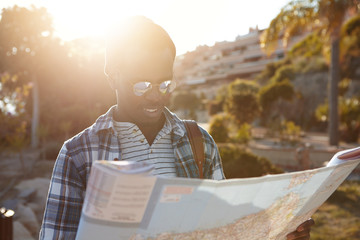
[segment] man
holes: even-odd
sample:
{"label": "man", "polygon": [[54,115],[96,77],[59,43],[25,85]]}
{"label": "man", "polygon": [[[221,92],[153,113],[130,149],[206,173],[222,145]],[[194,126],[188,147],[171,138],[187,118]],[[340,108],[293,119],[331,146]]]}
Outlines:
{"label": "man", "polygon": [[[47,203],[39,239],[74,239],[81,214],[81,210],[92,162],[99,159],[113,160],[142,161],[154,165],[154,174],[170,177],[178,177],[199,178],[199,173],[191,149],[187,133],[182,121],[165,107],[175,86],[173,78],[173,65],[176,54],[175,46],[166,31],[145,17],[131,17],[111,33],[107,43],[105,72],[117,97],[117,105],[113,106],[105,115],[100,116],[93,125],[64,143],[56,161],[51,181]],[[223,172],[220,157],[215,143],[212,138],[205,130],[201,129],[204,141],[205,161],[203,169],[204,178],[221,180],[225,178]],[[290,234],[288,239],[307,239],[313,221],[310,220],[299,226],[298,230]]]}

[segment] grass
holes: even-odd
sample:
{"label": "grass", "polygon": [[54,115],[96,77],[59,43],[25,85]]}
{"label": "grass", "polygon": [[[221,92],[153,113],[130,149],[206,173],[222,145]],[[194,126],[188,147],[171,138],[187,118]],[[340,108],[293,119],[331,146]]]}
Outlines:
{"label": "grass", "polygon": [[355,240],[360,239],[360,182],[350,181],[345,181],[319,209],[313,216],[316,223],[311,232],[311,240],[323,240],[327,239],[336,240]]}

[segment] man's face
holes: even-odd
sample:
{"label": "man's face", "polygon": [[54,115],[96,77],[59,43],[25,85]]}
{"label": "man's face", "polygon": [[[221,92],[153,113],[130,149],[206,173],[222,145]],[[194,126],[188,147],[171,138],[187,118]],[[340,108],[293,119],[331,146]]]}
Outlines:
{"label": "man's face", "polygon": [[[135,123],[138,125],[151,124],[155,124],[161,121],[162,113],[166,103],[167,103],[171,94],[163,94],[159,92],[159,84],[167,80],[172,80],[173,76],[173,58],[170,51],[167,49],[162,51],[150,51],[128,50],[124,56],[128,56],[125,64],[121,66],[117,72],[118,76],[117,94],[118,108],[117,120],[122,121],[127,121]],[[138,82],[149,82],[152,84],[152,88],[141,96],[136,96],[133,91],[133,84]]]}

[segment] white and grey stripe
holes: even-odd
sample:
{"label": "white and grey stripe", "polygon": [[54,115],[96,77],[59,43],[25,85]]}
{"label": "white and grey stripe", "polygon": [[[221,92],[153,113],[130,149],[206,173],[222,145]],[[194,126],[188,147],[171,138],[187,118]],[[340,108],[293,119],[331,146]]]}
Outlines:
{"label": "white and grey stripe", "polygon": [[150,146],[139,128],[135,124],[127,122],[113,122],[115,130],[118,134],[120,142],[121,156],[121,160],[130,161],[145,162],[154,166],[153,175],[159,175],[167,177],[176,177],[176,170],[174,161],[175,157],[171,139],[171,131],[172,127],[169,121],[166,119],[164,126],[156,137],[152,145]]}

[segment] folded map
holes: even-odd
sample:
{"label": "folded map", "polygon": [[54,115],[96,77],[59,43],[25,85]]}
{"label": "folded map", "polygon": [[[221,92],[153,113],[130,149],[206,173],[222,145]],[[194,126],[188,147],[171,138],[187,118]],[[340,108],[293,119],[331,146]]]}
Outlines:
{"label": "folded map", "polygon": [[360,147],[339,152],[335,154],[326,167],[303,171],[264,176],[254,178],[232,179],[219,181],[181,178],[169,178],[150,176],[151,166],[136,163],[104,161],[97,161],[93,164],[88,184],[80,222],[77,234],[77,239],[106,239],[157,240],[224,239],[228,240],[285,239],[287,234],[294,231],[296,227],[309,218],[329,197],[348,176],[360,162]]}

